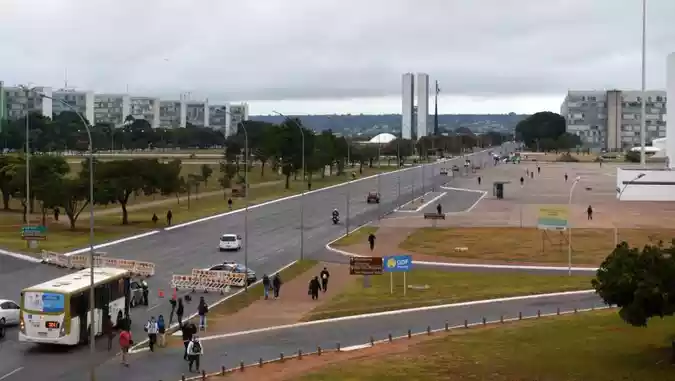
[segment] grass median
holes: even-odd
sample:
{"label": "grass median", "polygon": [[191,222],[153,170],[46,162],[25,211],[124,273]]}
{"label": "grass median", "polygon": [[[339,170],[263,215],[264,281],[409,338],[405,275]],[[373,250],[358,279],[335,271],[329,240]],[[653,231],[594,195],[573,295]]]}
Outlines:
{"label": "grass median", "polygon": [[[222,191],[191,196],[189,204],[186,198],[178,199],[173,197],[160,202],[150,202],[142,204],[129,205],[129,224],[121,225],[121,211],[110,213],[103,213],[96,209],[95,220],[95,243],[97,244],[165,227],[165,217],[168,210],[173,212],[173,225],[229,211],[227,201]],[[17,210],[0,213],[0,247],[8,250],[35,254],[43,250],[63,252],[84,247],[90,242],[88,229],[89,219],[88,209],[82,212],[74,230],[70,230],[66,215],[61,215],[59,222],[54,221],[51,215],[47,215],[47,239],[40,242],[38,249],[29,249],[25,241],[21,240],[22,214]],[[273,184],[250,185],[249,206],[301,193],[304,183],[298,180],[290,183],[290,189],[285,189],[283,180]],[[312,190],[342,183],[352,178],[346,175],[319,177],[312,180]],[[246,201],[242,198],[233,198],[233,209],[243,209]],[[361,177],[387,171],[387,169],[365,169]],[[31,215],[32,224],[39,223],[41,216]],[[152,218],[154,212],[159,218],[158,223],[153,223]]]}
{"label": "grass median", "polygon": [[370,234],[376,234],[378,227],[371,226],[363,226],[356,230],[334,242],[331,246],[339,247],[343,247],[353,245],[359,243],[367,242],[367,239]]}
{"label": "grass median", "polygon": [[541,380],[556,381],[579,380],[607,381],[624,380],[673,380],[673,368],[671,358],[670,339],[673,333],[673,318],[651,320],[647,328],[630,327],[618,317],[616,310],[610,310],[508,323],[503,325],[452,331],[432,340],[424,338],[395,353],[388,353],[385,348],[379,355],[376,346],[372,351],[367,350],[356,360],[337,362],[295,379],[299,381],[318,381],[441,380]]}
{"label": "grass median", "polygon": [[[515,263],[568,264],[568,241],[567,233],[540,230],[535,228],[517,228],[513,227],[495,228],[479,227],[481,228],[424,228],[416,230],[399,246],[403,249],[426,255],[450,258],[454,260],[476,262]],[[615,247],[615,229],[575,228],[572,232],[572,264],[577,265],[599,265]],[[618,229],[618,242],[625,241],[632,246],[642,246],[646,244],[656,244],[660,241],[669,242],[675,237],[675,230],[671,229]],[[467,247],[467,251],[455,251],[456,247]]]}
{"label": "grass median", "polygon": [[408,288],[404,297],[403,273],[394,273],[391,278],[394,282],[393,293],[390,293],[390,274],[370,276],[370,288],[363,288],[363,277],[356,277],[346,291],[334,297],[313,311],[302,320],[307,321],[370,313],[486,299],[565,291],[590,289],[592,276],[538,275],[518,272],[508,273],[500,273],[482,272],[478,273],[445,271],[422,269],[415,269],[406,275]]}

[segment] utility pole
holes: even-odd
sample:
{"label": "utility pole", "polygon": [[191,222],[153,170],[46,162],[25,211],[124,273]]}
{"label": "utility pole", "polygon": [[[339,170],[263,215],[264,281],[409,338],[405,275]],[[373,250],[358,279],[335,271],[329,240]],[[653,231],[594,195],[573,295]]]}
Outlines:
{"label": "utility pole", "polygon": [[440,91],[440,90],[437,79],[435,82],[435,97],[434,104],[435,102],[434,119],[434,129],[433,134],[434,136],[438,136],[439,132],[438,117],[438,95]]}

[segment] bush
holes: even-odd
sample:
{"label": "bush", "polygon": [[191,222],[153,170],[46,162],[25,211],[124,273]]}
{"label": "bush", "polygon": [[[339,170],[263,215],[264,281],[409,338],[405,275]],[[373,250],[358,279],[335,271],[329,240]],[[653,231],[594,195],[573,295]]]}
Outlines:
{"label": "bush", "polygon": [[639,152],[631,151],[630,151],[625,154],[624,158],[626,162],[637,163],[641,162],[640,161],[640,156],[641,156]]}
{"label": "bush", "polygon": [[576,157],[572,156],[569,152],[561,154],[556,161],[561,162],[579,162],[579,161]]}

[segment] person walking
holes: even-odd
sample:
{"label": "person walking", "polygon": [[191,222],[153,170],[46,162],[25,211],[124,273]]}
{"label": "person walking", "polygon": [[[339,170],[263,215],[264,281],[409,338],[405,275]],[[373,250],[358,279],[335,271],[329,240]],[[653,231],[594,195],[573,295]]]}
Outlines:
{"label": "person walking", "polygon": [[145,331],[147,332],[149,341],[149,348],[151,352],[154,352],[154,346],[157,340],[158,326],[157,321],[156,321],[154,316],[151,316],[150,321],[149,319],[145,326]]}
{"label": "person walking", "polygon": [[199,330],[203,332],[206,328],[206,317],[208,313],[208,305],[205,301],[203,295],[200,299],[197,310],[199,317]]}
{"label": "person walking", "polygon": [[481,182],[482,180],[480,176],[479,177],[478,175],[477,180],[479,187],[481,184]]}
{"label": "person walking", "polygon": [[115,335],[115,333],[113,327],[112,319],[110,315],[109,316],[108,314],[104,320],[102,329],[105,337],[107,338],[107,348],[109,352],[112,348],[112,342]]}
{"label": "person walking", "polygon": [[272,280],[272,284],[274,297],[276,299],[279,299],[280,289],[282,285],[283,284],[281,279],[280,278],[279,274],[275,274]]}
{"label": "person walking", "polygon": [[269,297],[269,291],[271,287],[271,282],[267,274],[264,274],[262,279],[262,283],[264,291],[264,298],[266,301]]}
{"label": "person walking", "polygon": [[587,209],[587,218],[588,220],[592,220],[593,218],[593,209],[591,205],[589,205]]}
{"label": "person walking", "polygon": [[153,223],[153,225],[156,225],[159,219],[156,214],[157,213],[153,213],[152,217],[151,218],[151,219]]}
{"label": "person walking", "polygon": [[176,316],[179,327],[182,327],[182,319],[184,315],[184,308],[183,301],[182,299],[178,299],[178,303],[176,311]]}
{"label": "person walking", "polygon": [[232,211],[233,202],[232,198],[228,198],[228,202],[227,200],[229,210]]}
{"label": "person walking", "polygon": [[146,306],[150,305],[149,304],[149,287],[145,279],[144,278],[141,282],[142,292],[142,304]]}
{"label": "person walking", "polygon": [[196,332],[196,326],[192,323],[189,322],[181,326],[182,339],[184,344],[184,360],[188,362],[188,346]]}
{"label": "person walking", "polygon": [[541,170],[541,169],[538,165],[537,167],[537,173],[540,174]]}
{"label": "person walking", "polygon": [[566,173],[565,172],[564,177],[565,182],[569,181],[568,180],[568,174]]}
{"label": "person walking", "polygon": [[330,274],[325,266],[322,271],[320,273],[321,283],[321,287],[324,293],[327,291],[328,279],[329,281]]}
{"label": "person walking", "polygon": [[166,216],[167,225],[171,227],[172,215],[173,217],[172,212],[171,210],[168,210]]}
{"label": "person walking", "polygon": [[164,347],[166,344],[166,330],[165,321],[163,315],[159,314],[157,322],[158,332],[158,343],[159,347]]}
{"label": "person walking", "polygon": [[170,302],[171,308],[169,319],[169,328],[172,324],[173,320],[176,310],[177,304],[176,292],[175,289],[174,289],[172,297],[169,302]]}
{"label": "person walking", "polygon": [[521,175],[520,182],[520,183],[522,187],[524,183],[524,179]]}
{"label": "person walking", "polygon": [[370,233],[368,237],[369,246],[371,251],[373,251],[375,246],[376,236],[372,233]]}
{"label": "person walking", "polygon": [[187,347],[189,372],[193,372],[193,365],[195,365],[195,371],[197,374],[200,370],[200,358],[203,354],[203,347],[197,335],[195,335],[189,343]]}
{"label": "person walking", "polygon": [[123,326],[121,332],[120,331],[119,342],[120,346],[122,355],[121,356],[121,361],[122,365],[128,367],[129,365],[127,361],[127,358],[130,347],[133,345],[132,335],[127,326]]}
{"label": "person walking", "polygon": [[317,276],[316,276],[310,280],[309,284],[309,288],[308,292],[311,296],[312,300],[318,300],[319,291],[321,287],[319,280]]}
{"label": "person walking", "polygon": [[439,202],[439,204],[437,204],[436,208],[438,216],[439,215],[443,214],[442,213],[442,206]]}

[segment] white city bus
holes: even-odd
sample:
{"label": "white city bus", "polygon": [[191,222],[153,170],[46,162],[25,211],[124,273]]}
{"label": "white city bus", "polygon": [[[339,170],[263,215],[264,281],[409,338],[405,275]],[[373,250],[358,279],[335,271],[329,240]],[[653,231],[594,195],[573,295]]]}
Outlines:
{"label": "white city bus", "polygon": [[[19,341],[35,343],[74,345],[87,343],[90,336],[91,323],[90,294],[90,269],[86,269],[24,289],[21,293],[21,301]],[[101,335],[103,318],[110,315],[114,325],[117,325],[119,317],[129,315],[130,272],[123,269],[102,267],[94,269],[95,300],[93,329],[96,335]]]}

